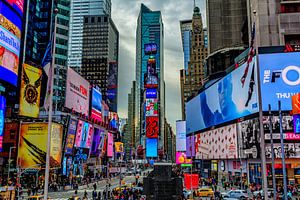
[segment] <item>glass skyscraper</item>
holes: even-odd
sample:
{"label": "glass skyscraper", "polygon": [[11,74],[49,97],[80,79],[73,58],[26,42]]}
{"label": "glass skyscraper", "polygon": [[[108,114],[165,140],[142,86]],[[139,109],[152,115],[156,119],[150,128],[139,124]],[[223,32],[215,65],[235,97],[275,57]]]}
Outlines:
{"label": "glass skyscraper", "polygon": [[84,16],[105,15],[111,15],[111,0],[72,0],[71,5],[69,33],[69,40],[68,47],[69,45],[68,62],[68,66],[72,67],[78,71],[80,71],[82,63],[82,49],[84,21]]}
{"label": "glass skyscraper", "polygon": [[158,106],[159,128],[159,135],[158,148],[163,150],[164,138],[164,134],[165,102],[165,92],[164,73],[163,38],[164,38],[162,17],[160,11],[153,11],[151,10],[142,3],[137,23],[136,38],[136,79],[135,102],[136,100],[135,108],[136,112],[135,113],[136,138],[135,145],[142,144],[145,148],[146,122],[145,111],[144,107],[145,99],[144,94],[145,90],[144,85],[144,76],[147,71],[147,63],[150,57],[150,56],[145,54],[144,44],[155,43],[157,46],[157,52],[155,55],[151,55],[151,57],[155,59],[156,63],[156,71],[158,74]]}

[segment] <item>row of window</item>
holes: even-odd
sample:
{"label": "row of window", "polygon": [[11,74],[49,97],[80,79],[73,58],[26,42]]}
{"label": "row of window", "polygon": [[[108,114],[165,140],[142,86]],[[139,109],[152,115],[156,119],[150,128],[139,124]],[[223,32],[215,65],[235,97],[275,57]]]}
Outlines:
{"label": "row of window", "polygon": [[104,22],[108,22],[108,17],[86,17],[84,20],[85,23],[94,23],[99,22],[97,23],[101,22],[99,23]]}

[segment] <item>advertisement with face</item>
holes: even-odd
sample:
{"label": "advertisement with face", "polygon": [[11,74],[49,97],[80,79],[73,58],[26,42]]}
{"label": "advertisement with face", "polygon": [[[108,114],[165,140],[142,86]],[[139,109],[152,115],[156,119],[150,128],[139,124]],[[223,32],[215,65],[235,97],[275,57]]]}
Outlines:
{"label": "advertisement with face", "polygon": [[157,117],[146,117],[146,134],[147,138],[156,138],[158,137],[159,127],[159,118]]}
{"label": "advertisement with face", "polygon": [[22,26],[22,22],[21,18],[8,7],[4,3],[0,2],[0,36],[1,34],[0,41],[0,79],[5,81],[17,87],[18,70],[19,60],[20,46],[20,42]]}
{"label": "advertisement with face", "polygon": [[[288,144],[284,144],[284,149],[285,159],[290,158],[300,158],[300,144],[298,143],[286,143]],[[281,144],[279,143],[274,143],[274,157],[277,158],[281,158],[282,156],[282,151]],[[266,158],[271,158],[272,153],[271,152],[271,144],[266,144]]]}
{"label": "advertisement with face", "polygon": [[[187,133],[191,133],[200,130],[214,126],[233,120],[258,112],[257,89],[255,67],[256,58],[255,56],[250,64],[245,63],[215,83],[192,100],[187,103],[186,119],[187,123]],[[198,101],[200,105],[200,110],[199,106],[193,107],[191,106]],[[196,119],[200,120],[195,121]]]}
{"label": "advertisement with face", "polygon": [[260,77],[262,100],[262,107],[264,111],[268,111],[268,104],[270,104],[272,110],[278,110],[278,101],[281,101],[282,110],[286,110],[287,111],[292,110],[291,98],[294,94],[299,93],[300,81],[300,52],[292,52],[290,53],[282,53],[264,54],[260,54],[259,57]]}
{"label": "advertisement with face", "polygon": [[85,114],[87,116],[88,116],[89,110],[89,96],[90,86],[89,82],[82,77],[72,69],[69,66],[67,73],[66,95],[65,106],[66,107],[70,109],[74,109],[74,111]]}
{"label": "advertisement with face", "polygon": [[176,151],[186,151],[186,126],[185,121],[176,121]]}
{"label": "advertisement with face", "polygon": [[147,73],[144,74],[144,88],[157,88],[158,86],[158,73],[156,71],[156,62],[154,58],[154,62],[148,62],[147,65]]}
{"label": "advertisement with face", "polygon": [[20,94],[20,106],[19,115],[24,116],[30,117],[37,118],[39,117],[40,101],[41,90],[41,86],[42,70],[40,69],[27,64],[23,64],[22,76]]}
{"label": "advertisement with face", "polygon": [[176,164],[191,164],[192,162],[192,160],[187,158],[186,153],[184,152],[176,152]]}
{"label": "advertisement with face", "polygon": [[79,120],[78,123],[77,127],[75,143],[75,147],[82,148],[88,148],[88,150],[91,146],[93,133],[93,126],[90,124],[86,122]]}
{"label": "advertisement with face", "polygon": [[69,123],[68,132],[65,145],[65,155],[69,155],[72,154],[73,150],[73,148],[75,140],[76,131],[77,125],[77,120],[73,119],[70,119]]}
{"label": "advertisement with face", "polygon": [[112,133],[108,133],[107,144],[107,156],[109,157],[113,157],[113,152],[114,154],[113,149],[113,143],[114,145],[113,135]]}
{"label": "advertisement with face", "polygon": [[157,152],[158,144],[158,140],[156,139],[150,139],[146,138],[146,157],[156,157],[158,156]]}
{"label": "advertisement with face", "polygon": [[5,97],[0,95],[0,152],[4,151],[3,150],[3,134],[4,130],[5,114],[6,101]]}

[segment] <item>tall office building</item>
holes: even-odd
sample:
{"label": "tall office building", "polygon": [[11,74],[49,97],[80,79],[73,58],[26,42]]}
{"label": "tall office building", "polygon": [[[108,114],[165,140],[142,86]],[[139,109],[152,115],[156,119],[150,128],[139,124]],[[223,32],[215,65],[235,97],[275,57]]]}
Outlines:
{"label": "tall office building", "polygon": [[101,88],[101,90],[109,105],[110,111],[117,112],[117,93],[118,71],[118,61],[119,39],[119,33],[114,23],[109,15],[95,15],[91,16],[84,16],[84,24],[82,42],[82,66],[80,71],[82,76],[88,80],[91,83]]}
{"label": "tall office building", "polygon": [[[139,16],[137,21],[136,40],[136,91],[135,97],[136,105],[136,140],[145,147],[147,119],[148,119],[148,123],[153,122],[159,124],[158,130],[153,130],[154,138],[156,138],[156,131],[158,131],[158,148],[163,150],[164,138],[164,134],[165,102],[165,90],[164,75],[163,38],[164,38],[162,17],[160,11],[152,11],[142,3],[141,5]],[[156,90],[157,95],[155,99],[146,101],[146,97],[145,93],[147,88],[157,89]],[[159,113],[153,113],[147,112],[146,113],[147,108],[152,109]],[[147,83],[152,80],[153,82],[149,84]],[[147,107],[145,110],[144,107]]]}
{"label": "tall office building", "polygon": [[84,16],[105,15],[111,16],[111,0],[73,0],[71,1],[70,24],[69,44],[68,62],[68,66],[75,68],[77,72],[80,70],[82,63],[82,42],[84,22]]}
{"label": "tall office building", "polygon": [[[204,80],[204,59],[206,58],[207,54],[206,38],[205,29],[203,28],[202,17],[200,13],[200,9],[195,6],[193,16],[191,22],[188,21],[188,25],[191,24],[191,26],[182,26],[184,25],[182,21],[180,22],[182,35],[182,42],[184,54],[184,67],[186,68],[180,71],[181,95],[182,111],[182,115],[183,121],[185,118],[185,102],[187,102],[188,98],[197,95],[203,84]],[[187,29],[191,27],[191,30]]]}

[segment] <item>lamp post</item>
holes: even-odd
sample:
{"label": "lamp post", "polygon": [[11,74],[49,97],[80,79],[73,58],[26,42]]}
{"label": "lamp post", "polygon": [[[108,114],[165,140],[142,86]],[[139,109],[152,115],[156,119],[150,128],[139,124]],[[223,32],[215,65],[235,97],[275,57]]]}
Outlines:
{"label": "lamp post", "polygon": [[16,149],[15,145],[14,147],[10,147],[9,152],[8,168],[7,184],[8,184],[10,177],[10,169],[11,159],[11,155],[12,149]]}

